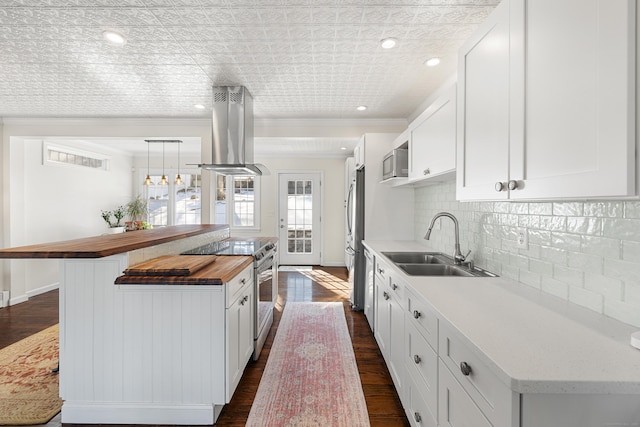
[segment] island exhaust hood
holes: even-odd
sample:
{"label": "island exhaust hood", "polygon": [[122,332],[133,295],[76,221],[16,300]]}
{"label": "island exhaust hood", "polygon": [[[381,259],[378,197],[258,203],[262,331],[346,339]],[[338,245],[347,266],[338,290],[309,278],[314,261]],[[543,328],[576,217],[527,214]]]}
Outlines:
{"label": "island exhaust hood", "polygon": [[253,98],[247,89],[242,86],[221,86],[213,88],[212,135],[212,143],[209,151],[205,146],[202,153],[203,161],[209,162],[197,165],[204,169],[211,170],[224,175],[268,175],[270,171],[263,165],[254,163],[254,134],[253,111]]}

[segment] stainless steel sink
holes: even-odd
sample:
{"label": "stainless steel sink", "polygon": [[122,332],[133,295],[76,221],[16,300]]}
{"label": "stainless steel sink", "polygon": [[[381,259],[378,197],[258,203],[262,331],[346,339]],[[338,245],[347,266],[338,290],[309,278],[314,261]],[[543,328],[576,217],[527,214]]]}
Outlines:
{"label": "stainless steel sink", "polygon": [[463,267],[458,267],[453,265],[439,264],[418,264],[398,263],[397,266],[410,275],[419,276],[452,276],[475,277],[480,277]]}
{"label": "stainless steel sink", "polygon": [[438,252],[382,252],[383,255],[393,262],[397,264],[453,264],[453,258]]}

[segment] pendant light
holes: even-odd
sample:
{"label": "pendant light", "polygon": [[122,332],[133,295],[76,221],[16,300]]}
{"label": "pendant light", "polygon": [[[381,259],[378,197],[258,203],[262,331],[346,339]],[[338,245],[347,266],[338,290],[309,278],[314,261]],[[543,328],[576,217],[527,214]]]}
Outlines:
{"label": "pendant light", "polygon": [[143,185],[149,186],[155,184],[151,181],[150,174],[150,149],[150,142],[149,140],[145,140],[146,143],[147,141],[148,147],[148,166],[147,175],[143,183]]}
{"label": "pendant light", "polygon": [[168,185],[168,182],[165,173],[165,141],[162,141],[163,148],[162,167],[162,175],[160,183],[160,185]]}
{"label": "pendant light", "polygon": [[177,141],[178,147],[178,161],[177,172],[178,170],[177,176],[175,182],[176,185],[181,185],[182,183],[182,179],[180,175],[180,169],[179,171],[180,161],[180,145],[181,141]]}

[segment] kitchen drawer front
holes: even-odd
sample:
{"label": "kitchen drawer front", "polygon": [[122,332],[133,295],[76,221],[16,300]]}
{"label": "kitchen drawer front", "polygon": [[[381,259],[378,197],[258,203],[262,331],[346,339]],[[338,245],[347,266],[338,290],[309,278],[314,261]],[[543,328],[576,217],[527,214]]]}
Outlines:
{"label": "kitchen drawer front", "polygon": [[[414,377],[409,374],[406,383],[406,391],[405,395],[406,399],[404,406],[407,417],[412,426],[421,427],[437,427],[437,401],[433,401],[433,406],[430,401],[430,397],[426,396],[424,392],[426,387],[419,377]],[[437,369],[437,360],[436,367]]]}
{"label": "kitchen drawer front", "polygon": [[417,327],[432,348],[437,352],[438,350],[438,319],[427,303],[422,298],[417,296],[409,287],[405,290],[406,300],[405,304],[407,311],[407,323],[411,323]]}
{"label": "kitchen drawer front", "polygon": [[389,275],[390,269],[386,263],[380,261],[381,256],[375,256],[375,274],[376,286],[382,284],[385,286],[389,286]]}
{"label": "kitchen drawer front", "polygon": [[437,415],[437,384],[438,358],[435,352],[414,325],[410,321],[405,321],[405,344],[404,361],[407,368],[407,379],[412,378],[415,383],[420,385],[421,397],[425,402],[432,413]]}
{"label": "kitchen drawer front", "polygon": [[253,264],[247,267],[232,279],[226,283],[227,298],[226,303],[226,308],[229,308],[237,298],[240,295],[241,291],[245,285],[253,283]]}
{"label": "kitchen drawer front", "polygon": [[496,425],[511,425],[512,416],[515,410],[516,394],[512,392],[506,384],[502,382],[480,358],[466,345],[466,341],[445,322],[440,322],[439,327],[439,356],[459,383],[485,415],[490,420]]}
{"label": "kitchen drawer front", "polygon": [[406,304],[404,294],[405,296],[405,290],[407,286],[403,280],[394,274],[389,274],[389,285],[390,289],[395,296],[395,299],[404,310],[406,308]]}
{"label": "kitchen drawer front", "polygon": [[439,389],[440,393],[439,400],[439,425],[443,427],[484,427],[503,426],[499,424],[492,424],[485,416],[445,365],[441,360],[439,366]]}

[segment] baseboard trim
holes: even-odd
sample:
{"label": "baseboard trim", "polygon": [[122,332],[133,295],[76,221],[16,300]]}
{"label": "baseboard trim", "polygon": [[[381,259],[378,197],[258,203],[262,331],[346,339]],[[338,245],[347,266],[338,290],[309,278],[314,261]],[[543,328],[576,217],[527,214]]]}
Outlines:
{"label": "baseboard trim", "polygon": [[220,412],[221,406],[209,404],[192,404],[176,405],[145,403],[118,403],[96,402],[74,402],[64,401],[62,408],[61,418],[62,423],[81,424],[169,424],[192,425],[212,425]]}
{"label": "baseboard trim", "polygon": [[49,285],[44,286],[39,288],[27,291],[26,294],[28,298],[48,292],[59,288],[59,282],[56,282]]}
{"label": "baseboard trim", "polygon": [[29,298],[27,294],[25,294],[15,297],[11,297],[9,300],[9,306],[12,306],[21,303],[26,302]]}
{"label": "baseboard trim", "polygon": [[327,263],[323,263],[322,266],[327,267],[346,267],[344,263],[345,262],[325,262]]}

